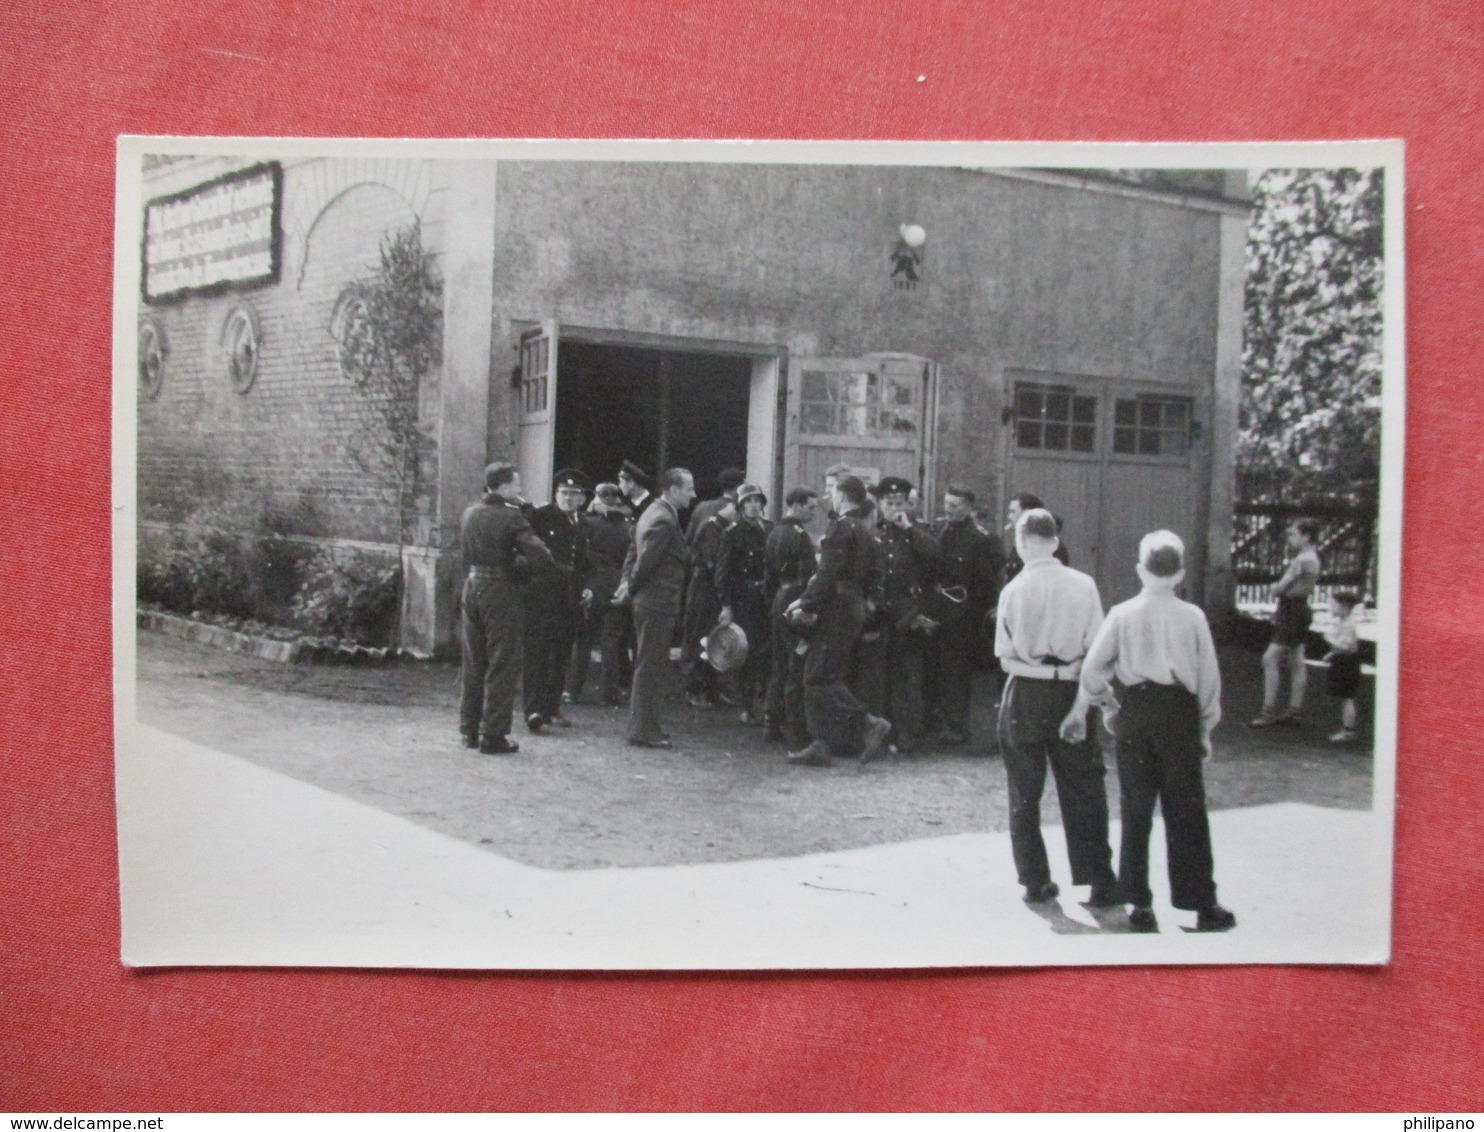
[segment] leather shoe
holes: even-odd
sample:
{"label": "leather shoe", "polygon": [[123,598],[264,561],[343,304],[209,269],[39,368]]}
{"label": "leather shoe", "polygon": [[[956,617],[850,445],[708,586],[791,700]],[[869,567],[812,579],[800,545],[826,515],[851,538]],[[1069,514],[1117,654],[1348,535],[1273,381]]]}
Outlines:
{"label": "leather shoe", "polygon": [[1059,888],[1052,880],[1038,884],[1025,885],[1024,903],[1031,904],[1045,903],[1055,899],[1059,894]]}
{"label": "leather shoe", "polygon": [[891,723],[886,719],[872,715],[868,715],[865,735],[858,763],[863,766],[879,754],[891,729]]}
{"label": "leather shoe", "polygon": [[477,733],[461,732],[462,746],[468,749],[476,749],[481,745]]}
{"label": "leather shoe", "polygon": [[826,748],[816,740],[801,751],[788,753],[785,760],[788,765],[828,767],[833,765],[833,759]]}
{"label": "leather shoe", "polygon": [[1135,933],[1147,934],[1158,933],[1159,929],[1158,922],[1151,908],[1134,907],[1129,914],[1129,920],[1130,930]]}
{"label": "leather shoe", "polygon": [[1233,913],[1219,905],[1213,905],[1199,910],[1195,932],[1222,932],[1230,930],[1236,926],[1236,918]]}
{"label": "leather shoe", "polygon": [[483,754],[513,754],[519,751],[518,744],[503,735],[487,738],[478,745],[479,752]]}
{"label": "leather shoe", "polygon": [[1121,906],[1124,902],[1119,899],[1114,888],[1110,886],[1093,885],[1086,905],[1095,908],[1109,908]]}
{"label": "leather shoe", "polygon": [[545,716],[538,712],[530,712],[526,719],[526,723],[529,730],[533,733],[539,733],[542,729],[546,722]]}

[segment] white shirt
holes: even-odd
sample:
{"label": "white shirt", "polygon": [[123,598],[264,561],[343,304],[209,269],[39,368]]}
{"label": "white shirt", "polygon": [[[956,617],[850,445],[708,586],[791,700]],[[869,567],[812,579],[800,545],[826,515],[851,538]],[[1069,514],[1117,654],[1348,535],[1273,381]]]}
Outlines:
{"label": "white shirt", "polygon": [[1104,698],[1114,675],[1125,687],[1148,682],[1166,685],[1179,684],[1197,697],[1203,735],[1209,735],[1220,719],[1221,678],[1213,641],[1203,610],[1165,590],[1148,590],[1112,608],[1090,648],[1082,667],[1081,692],[1092,702]]}
{"label": "white shirt", "polygon": [[1017,665],[1040,666],[1053,657],[1066,664],[1084,657],[1102,622],[1103,612],[1096,584],[1090,576],[1066,566],[1053,558],[1031,560],[1006,586],[1000,595],[997,619],[995,652],[1005,670],[1013,674]]}

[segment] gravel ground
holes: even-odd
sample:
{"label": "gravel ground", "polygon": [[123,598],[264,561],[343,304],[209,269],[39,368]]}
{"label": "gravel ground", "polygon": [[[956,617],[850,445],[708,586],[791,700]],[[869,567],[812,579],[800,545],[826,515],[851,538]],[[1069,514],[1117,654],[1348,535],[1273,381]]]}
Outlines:
{"label": "gravel ground", "polygon": [[[525,864],[561,869],[731,861],[796,855],[1007,827],[1005,774],[1000,758],[981,740],[965,748],[889,757],[865,767],[797,768],[784,765],[782,748],[766,744],[759,729],[743,727],[730,712],[692,710],[676,695],[665,716],[676,746],[670,751],[633,748],[623,742],[624,712],[581,702],[568,708],[572,729],[517,735],[522,749],[516,757],[482,756],[460,747],[457,732],[457,665],[433,662],[376,668],[283,665],[140,632],[138,655],[138,717],[140,721],[495,851]],[[1206,766],[1208,794],[1213,810],[1290,800],[1351,810],[1371,805],[1372,765],[1368,725],[1358,746],[1338,749],[1325,742],[1338,712],[1314,680],[1309,719],[1302,727],[1254,733],[1244,725],[1261,701],[1257,654],[1233,649],[1222,654],[1227,720],[1216,732],[1216,758]],[[992,683],[983,672],[976,677],[974,735],[992,735]],[[1054,787],[1049,781],[1042,820],[1058,824]],[[1110,807],[1117,814],[1117,774],[1109,772]]]}

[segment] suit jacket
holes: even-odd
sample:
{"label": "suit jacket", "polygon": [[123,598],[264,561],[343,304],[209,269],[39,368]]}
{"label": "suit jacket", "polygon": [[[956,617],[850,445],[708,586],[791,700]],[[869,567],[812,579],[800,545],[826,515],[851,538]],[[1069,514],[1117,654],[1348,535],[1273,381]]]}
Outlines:
{"label": "suit jacket", "polygon": [[646,508],[635,529],[635,552],[626,567],[626,578],[631,599],[636,606],[678,615],[691,556],[691,551],[680,528],[678,514],[668,501],[660,496],[653,505]]}

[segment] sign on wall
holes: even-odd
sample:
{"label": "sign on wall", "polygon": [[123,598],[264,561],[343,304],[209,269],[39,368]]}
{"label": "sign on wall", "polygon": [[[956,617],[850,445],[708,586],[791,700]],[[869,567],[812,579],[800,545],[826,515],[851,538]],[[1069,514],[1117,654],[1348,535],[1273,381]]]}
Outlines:
{"label": "sign on wall", "polygon": [[230,173],[184,191],[151,200],[145,207],[143,254],[143,289],[146,302],[158,302],[188,295],[276,282],[280,271],[281,230],[280,225],[283,175],[281,163],[269,162]]}

